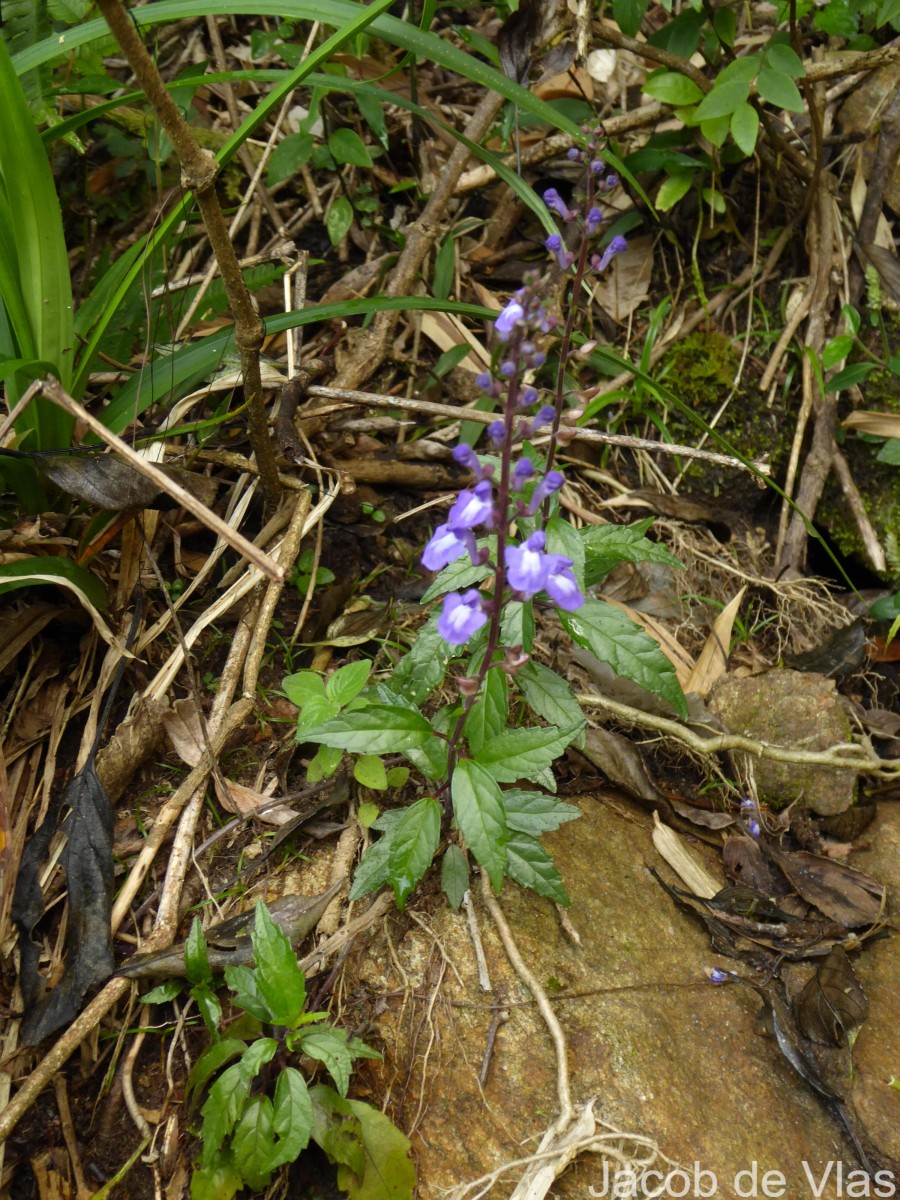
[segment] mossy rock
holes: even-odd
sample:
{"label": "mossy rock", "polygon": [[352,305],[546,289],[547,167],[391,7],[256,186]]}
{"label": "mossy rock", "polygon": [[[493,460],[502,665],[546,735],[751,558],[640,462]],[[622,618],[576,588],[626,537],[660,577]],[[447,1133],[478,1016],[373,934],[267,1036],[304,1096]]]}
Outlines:
{"label": "mossy rock", "polygon": [[[851,725],[836,690],[834,681],[817,674],[787,670],[772,670],[760,675],[746,678],[727,676],[714,688],[709,700],[710,710],[728,732],[781,747],[807,751],[819,751],[852,741]],[[844,812],[854,803],[857,775],[853,769],[778,762],[754,756],[752,763],[759,800],[777,811],[800,800],[814,813],[828,815]]]}

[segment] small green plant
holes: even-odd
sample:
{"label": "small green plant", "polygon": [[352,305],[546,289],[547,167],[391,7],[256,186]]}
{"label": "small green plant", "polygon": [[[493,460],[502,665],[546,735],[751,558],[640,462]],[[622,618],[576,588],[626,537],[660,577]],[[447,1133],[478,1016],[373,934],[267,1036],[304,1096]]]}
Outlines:
{"label": "small green plant", "polygon": [[[294,586],[301,597],[305,597],[313,578],[314,557],[314,551],[310,548],[303,551],[298,558],[288,579],[289,583]],[[324,567],[318,567],[315,571],[314,588],[322,587],[334,582],[335,576],[332,571]]]}
{"label": "small green plant", "polygon": [[[229,966],[224,969],[232,1004],[246,1014],[220,1032],[223,1011],[214,989],[205,938],[196,918],[185,946],[185,970],[191,985],[189,994],[196,1003],[213,1043],[191,1069],[185,1098],[193,1111],[205,1095],[200,1112],[200,1155],[191,1180],[191,1200],[229,1200],[240,1188],[265,1189],[278,1169],[296,1160],[313,1139],[338,1167],[338,1184],[352,1199],[376,1196],[411,1197],[416,1180],[407,1140],[379,1110],[346,1098],[354,1059],[381,1057],[363,1042],[328,1024],[326,1012],[308,1012],[305,979],[286,934],[275,924],[265,904],[257,904],[251,937],[255,967]],[[301,1055],[323,1064],[335,1085],[308,1084],[305,1075],[289,1061]],[[160,985],[142,998],[148,1004],[168,1001],[178,994],[183,984],[173,981]]]}

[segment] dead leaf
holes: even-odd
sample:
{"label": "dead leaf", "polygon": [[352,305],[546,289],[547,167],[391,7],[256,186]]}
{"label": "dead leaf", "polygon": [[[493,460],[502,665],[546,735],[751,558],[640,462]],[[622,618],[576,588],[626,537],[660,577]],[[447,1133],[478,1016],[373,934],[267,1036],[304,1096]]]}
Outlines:
{"label": "dead leaf", "polygon": [[664,803],[664,799],[649,777],[639,750],[631,741],[624,736],[603,728],[587,729],[582,752],[610,781],[629,795],[654,804]]}
{"label": "dead leaf", "polygon": [[726,671],[734,621],[746,590],[745,585],[720,613],[683,690],[695,692],[705,698],[713,685]]}
{"label": "dead leaf", "polygon": [[[270,803],[272,799],[271,793],[264,793],[229,779],[224,780],[224,786],[216,776],[216,791],[222,805],[227,811],[240,816],[253,816],[260,807]],[[286,805],[270,807],[258,815],[258,820],[277,826],[282,826],[295,819],[297,814]]]}
{"label": "dead leaf", "polygon": [[648,235],[631,239],[625,251],[615,256],[606,272],[596,283],[594,289],[594,299],[613,319],[622,324],[648,298],[653,264],[653,237]]}
{"label": "dead leaf", "polygon": [[847,417],[842,423],[843,427],[856,430],[860,432],[887,438],[900,438],[900,414],[895,414],[865,410],[856,410]]}
{"label": "dead leaf", "polygon": [[468,343],[471,349],[458,366],[476,374],[490,370],[490,355],[473,334],[452,314],[431,312],[421,314],[421,331],[427,337],[443,352]]}
{"label": "dead leaf", "polygon": [[802,898],[832,920],[848,928],[874,925],[882,916],[886,900],[886,889],[877,880],[856,869],[804,851],[786,852],[768,848],[767,853]]}
{"label": "dead leaf", "polygon": [[703,899],[710,899],[719,893],[722,886],[688,850],[682,838],[673,830],[660,823],[658,813],[654,812],[653,816],[654,826],[652,833],[652,839],[655,848],[694,896]]}
{"label": "dead leaf", "polygon": [[162,722],[171,746],[186,765],[192,768],[198,764],[203,756],[206,744],[203,735],[200,712],[194,699],[184,699],[178,701],[162,715]]}
{"label": "dead leaf", "polygon": [[502,70],[509,78],[526,86],[533,53],[544,23],[543,0],[522,0],[518,8],[507,17],[496,36]]}
{"label": "dead leaf", "polygon": [[864,991],[856,977],[846,951],[840,946],[835,946],[817,969],[815,974],[806,984],[796,1003],[796,1011],[798,1026],[806,1037],[827,1045],[845,1046],[852,1043],[853,1037],[868,1015],[868,1002]]}

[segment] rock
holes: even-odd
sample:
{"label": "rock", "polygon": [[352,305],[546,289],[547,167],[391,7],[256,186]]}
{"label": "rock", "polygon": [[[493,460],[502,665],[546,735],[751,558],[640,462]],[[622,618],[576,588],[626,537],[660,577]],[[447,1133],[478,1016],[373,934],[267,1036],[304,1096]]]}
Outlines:
{"label": "rock", "polygon": [[[817,674],[787,670],[773,670],[746,679],[728,675],[717,684],[708,700],[709,709],[729,732],[779,746],[805,750],[823,750],[852,740],[849,720],[841,704],[834,681]],[[778,810],[799,799],[812,811],[822,816],[845,812],[855,800],[856,773],[853,769],[785,763],[754,757],[752,763],[759,800]]]}
{"label": "rock", "polygon": [[[565,937],[553,905],[508,883],[501,904],[525,961],[548,993],[567,1037],[573,1100],[597,1097],[596,1114],[613,1128],[654,1139],[663,1153],[690,1170],[695,1162],[718,1177],[717,1192],[682,1191],[683,1177],[666,1195],[714,1194],[721,1200],[765,1193],[733,1184],[739,1171],[781,1171],[787,1179],[786,1197],[847,1195],[847,1174],[859,1168],[842,1130],[758,1026],[759,1000],[748,988],[710,986],[704,967],[748,968],[713,955],[705,929],[673,904],[646,869],[649,862],[666,871],[651,845],[649,816],[624,800],[609,805],[589,796],[578,802],[584,816],[545,839],[573,900],[568,914],[583,943],[579,950]],[[529,1154],[558,1114],[555,1059],[549,1037],[528,992],[513,973],[488,915],[475,900],[493,993],[481,992],[467,923],[435,896],[431,917],[403,932],[399,916],[390,941],[370,940],[356,967],[359,984],[379,997],[378,1033],[386,1054],[376,1082],[397,1121],[412,1137],[420,1175],[420,1195],[427,1199]],[[900,1158],[899,1096],[883,1085],[888,1070],[900,1074],[900,1021],[885,976],[872,1000],[872,1030],[878,1029],[878,1063],[858,1066],[858,1085],[876,1081],[866,1099],[866,1120],[880,1151]],[[553,1185],[553,1195],[569,1200],[603,1194],[603,1158],[587,1153]],[[803,1162],[817,1184],[832,1160],[843,1162],[845,1191],[837,1190],[835,1168],[821,1192],[812,1191]],[[501,1007],[509,1019],[498,1025],[483,1090],[477,1081],[495,1017]],[[709,871],[722,877],[716,852],[694,846]],[[507,1196],[523,1168],[504,1176],[491,1196]]]}

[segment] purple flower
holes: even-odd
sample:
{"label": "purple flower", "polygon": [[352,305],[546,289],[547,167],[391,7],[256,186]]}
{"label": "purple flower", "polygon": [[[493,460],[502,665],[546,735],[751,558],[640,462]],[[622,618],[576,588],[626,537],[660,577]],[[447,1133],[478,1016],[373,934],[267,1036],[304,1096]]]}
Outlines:
{"label": "purple flower", "polygon": [[530,431],[532,434],[552,421],[555,415],[555,408],[551,405],[544,405],[538,411],[532,419],[530,423]]}
{"label": "purple flower", "polygon": [[627,248],[627,243],[625,238],[620,235],[616,235],[611,241],[601,256],[596,270],[601,271],[605,270],[612,258],[621,253]]}
{"label": "purple flower", "polygon": [[534,465],[526,458],[522,458],[516,464],[513,470],[512,476],[514,489],[520,487],[523,482],[531,477],[534,473]]}
{"label": "purple flower", "polygon": [[560,472],[550,471],[538,485],[533,493],[528,510],[528,515],[533,515],[547,496],[559,490],[563,486],[564,477]]}
{"label": "purple flower", "polygon": [[742,812],[754,811],[757,808],[756,801],[748,797],[741,800],[740,807]]}
{"label": "purple flower", "polygon": [[525,408],[530,407],[537,402],[539,395],[535,388],[531,386],[527,386],[522,389],[520,397],[520,407]]}
{"label": "purple flower", "polygon": [[569,209],[555,188],[549,188],[543,194],[543,198],[544,202],[549,209],[554,212],[564,220],[569,220]]}
{"label": "purple flower", "polygon": [[449,512],[447,526],[454,532],[471,529],[480,524],[491,524],[494,516],[493,491],[489,481],[483,480],[472,489],[463,489]]}
{"label": "purple flower", "polygon": [[542,532],[536,531],[530,535],[521,546],[508,546],[505,553],[508,581],[513,590],[520,593],[527,599],[543,589],[546,583],[548,564],[548,556],[543,553],[546,538]]}
{"label": "purple flower", "polygon": [[505,430],[503,421],[497,420],[488,425],[486,431],[489,438],[496,446],[504,439]]}
{"label": "purple flower", "polygon": [[442,612],[437,625],[438,631],[443,639],[452,645],[463,645],[489,620],[483,609],[480,593],[474,589],[470,589],[464,593],[453,592],[446,595]]}
{"label": "purple flower", "polygon": [[561,269],[566,270],[574,260],[574,256],[569,253],[566,248],[561,236],[557,233],[547,238],[544,244],[546,249],[554,254]]}
{"label": "purple flower", "polygon": [[512,378],[516,371],[516,363],[510,359],[501,363],[499,370],[502,376],[507,379]]}
{"label": "purple flower", "polygon": [[584,602],[584,597],[579,588],[575,577],[571,569],[572,560],[562,555],[548,555],[548,573],[544,588],[557,606],[570,612],[581,607]]}
{"label": "purple flower", "polygon": [[523,319],[525,315],[524,309],[517,299],[511,299],[496,319],[494,324],[497,335],[501,341],[507,341],[516,327]]}
{"label": "purple flower", "polygon": [[438,571],[467,552],[473,553],[475,547],[474,538],[464,530],[456,531],[452,529],[448,522],[438,527],[427,544],[421,558],[422,563],[429,571]]}
{"label": "purple flower", "polygon": [[731,973],[717,968],[715,968],[708,971],[708,978],[711,983],[720,984],[730,981]]}
{"label": "purple flower", "polygon": [[567,152],[567,158],[571,161],[578,161],[582,153],[577,147],[570,147]]}
{"label": "purple flower", "polygon": [[588,212],[585,224],[587,233],[592,234],[596,233],[602,221],[602,210],[598,207],[594,206]]}
{"label": "purple flower", "polygon": [[468,445],[463,442],[454,447],[452,454],[453,459],[460,465],[469,469],[478,475],[481,469],[479,460],[473,449]]}
{"label": "purple flower", "polygon": [[754,838],[759,838],[761,831],[760,823],[755,820],[750,820],[747,824],[747,829],[750,835]]}
{"label": "purple flower", "polygon": [[600,174],[605,168],[605,163],[600,159],[591,161],[590,169],[593,174]]}
{"label": "purple flower", "polygon": [[491,376],[488,372],[483,372],[476,375],[475,382],[478,387],[482,390],[489,393],[491,392],[493,382]]}

